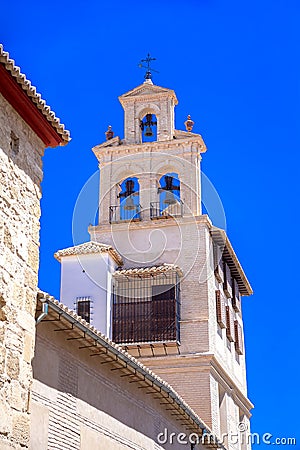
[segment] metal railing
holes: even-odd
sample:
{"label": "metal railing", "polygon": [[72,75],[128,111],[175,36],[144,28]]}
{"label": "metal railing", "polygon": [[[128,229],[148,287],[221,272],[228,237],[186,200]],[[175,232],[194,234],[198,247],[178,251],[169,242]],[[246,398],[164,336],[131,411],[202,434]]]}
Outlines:
{"label": "metal railing", "polygon": [[151,202],[150,205],[150,218],[153,219],[166,218],[177,217],[181,217],[183,216],[184,208],[184,204],[181,200],[177,200],[176,203],[172,204],[166,205],[161,202]]}
{"label": "metal railing", "polygon": [[176,272],[157,274],[152,277],[128,276],[114,278],[112,292],[113,290],[112,333],[114,342],[119,343],[176,342],[180,342],[180,279]]}
{"label": "metal railing", "polygon": [[131,209],[127,209],[122,205],[120,206],[110,206],[109,209],[109,219],[110,223],[114,223],[124,221],[140,221],[141,219],[141,205],[136,205]]}
{"label": "metal railing", "polygon": [[138,299],[122,297],[114,295],[113,308],[113,340],[117,343],[135,343],[179,341],[180,337],[179,323],[180,317],[180,308],[179,299],[174,296],[169,298],[158,298]]}

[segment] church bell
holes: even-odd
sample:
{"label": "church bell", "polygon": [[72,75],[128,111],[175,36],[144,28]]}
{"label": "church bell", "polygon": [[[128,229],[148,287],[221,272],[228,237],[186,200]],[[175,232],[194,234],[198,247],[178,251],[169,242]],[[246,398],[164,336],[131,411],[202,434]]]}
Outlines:
{"label": "church bell", "polygon": [[145,136],[151,137],[152,135],[153,137],[153,133],[152,130],[150,126],[147,126],[145,132]]}
{"label": "church bell", "polygon": [[163,202],[164,204],[169,205],[176,204],[176,200],[174,194],[170,191],[166,191],[166,193],[165,200]]}
{"label": "church bell", "polygon": [[134,210],[135,208],[134,202],[131,196],[130,196],[126,198],[125,203],[124,210]]}

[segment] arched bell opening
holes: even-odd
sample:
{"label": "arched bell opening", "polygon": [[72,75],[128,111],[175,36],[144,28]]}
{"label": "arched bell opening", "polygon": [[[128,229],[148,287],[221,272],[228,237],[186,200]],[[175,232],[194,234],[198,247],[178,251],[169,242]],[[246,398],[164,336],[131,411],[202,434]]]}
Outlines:
{"label": "arched bell opening", "polygon": [[129,177],[124,180],[119,185],[121,191],[118,195],[119,203],[119,220],[140,220],[140,189],[139,182],[137,177]]}
{"label": "arched bell opening", "polygon": [[157,119],[156,115],[151,113],[147,113],[140,121],[141,137],[141,141],[144,142],[152,142],[157,141]]}
{"label": "arched bell opening", "polygon": [[174,173],[167,173],[161,177],[159,181],[158,192],[158,201],[151,204],[151,218],[159,218],[174,217],[183,215],[183,203],[180,197],[180,180],[178,174]]}

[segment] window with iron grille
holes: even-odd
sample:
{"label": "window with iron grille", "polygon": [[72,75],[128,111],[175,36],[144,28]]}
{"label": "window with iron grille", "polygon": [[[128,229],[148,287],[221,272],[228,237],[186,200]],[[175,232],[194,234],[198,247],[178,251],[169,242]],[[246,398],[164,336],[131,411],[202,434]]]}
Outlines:
{"label": "window with iron grille", "polygon": [[77,307],[77,314],[82,317],[82,318],[88,322],[90,322],[91,318],[91,298],[89,297],[79,297],[76,299]]}
{"label": "window with iron grille", "polygon": [[151,277],[140,278],[136,277],[115,280],[114,284],[113,299],[113,340],[118,343],[166,342],[171,341],[179,342],[180,338],[179,322],[180,318],[180,286],[177,272],[169,274],[162,274]]}

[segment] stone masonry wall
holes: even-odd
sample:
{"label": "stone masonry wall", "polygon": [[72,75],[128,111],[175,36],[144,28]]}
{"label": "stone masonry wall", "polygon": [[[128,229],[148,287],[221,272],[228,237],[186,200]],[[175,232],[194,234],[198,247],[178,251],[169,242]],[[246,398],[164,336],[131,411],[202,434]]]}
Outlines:
{"label": "stone masonry wall", "polygon": [[33,356],[35,332],[34,315],[35,311],[39,257],[39,227],[42,168],[41,158],[44,144],[4,98],[0,95],[0,200],[0,446],[0,450],[28,448],[29,442],[29,415],[28,411],[29,391],[32,381],[31,361]]}

